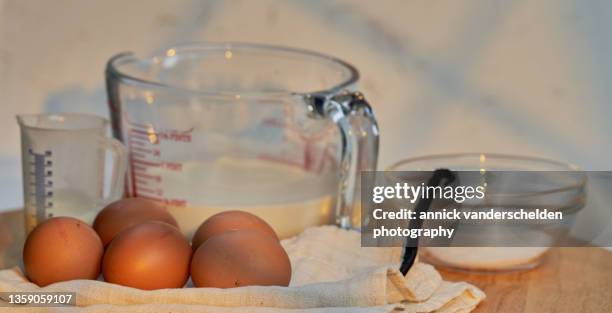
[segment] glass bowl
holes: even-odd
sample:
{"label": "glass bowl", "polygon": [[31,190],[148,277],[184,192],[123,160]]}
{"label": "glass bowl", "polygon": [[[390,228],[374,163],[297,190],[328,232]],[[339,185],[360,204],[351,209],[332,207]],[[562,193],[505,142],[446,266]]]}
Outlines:
{"label": "glass bowl", "polygon": [[[460,154],[435,155],[412,158],[400,161],[386,169],[392,172],[432,171],[436,169],[445,168],[455,172],[458,177],[464,172],[488,173],[486,197],[482,201],[462,205],[461,210],[500,208],[524,208],[526,211],[544,207],[563,212],[563,220],[548,220],[544,223],[525,220],[518,220],[510,224],[497,222],[483,224],[475,221],[463,220],[456,222],[454,226],[462,229],[456,234],[464,238],[454,238],[450,247],[422,246],[419,252],[419,257],[426,262],[444,268],[474,272],[499,272],[531,269],[541,263],[544,256],[551,246],[558,245],[560,236],[566,239],[570,229],[575,221],[575,214],[584,207],[585,197],[586,174],[576,166],[558,161],[533,157],[484,153],[464,153]],[[391,175],[399,178],[403,175]]]}

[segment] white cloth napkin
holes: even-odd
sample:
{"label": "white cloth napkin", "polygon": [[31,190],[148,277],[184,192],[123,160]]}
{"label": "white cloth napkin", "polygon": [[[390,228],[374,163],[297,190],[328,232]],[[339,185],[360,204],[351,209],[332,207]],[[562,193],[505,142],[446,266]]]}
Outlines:
{"label": "white cloth napkin", "polygon": [[486,297],[481,290],[465,282],[445,282],[432,266],[417,262],[405,277],[398,271],[401,248],[364,248],[360,246],[360,233],[353,231],[343,230],[333,226],[323,226],[309,229],[300,235],[282,242],[290,257],[293,269],[293,276],[289,287],[270,287],[254,286],[229,289],[201,288],[170,289],[147,291],[116,285],[100,281],[78,280],[57,283],[41,288],[29,282],[18,268],[9,269],[0,271],[0,292],[48,291],[53,292],[76,292],[76,307],[10,307],[0,299],[0,313],[7,309],[11,312],[130,312],[229,312],[233,313],[252,312],[294,312],[317,313],[340,312],[470,312]]}

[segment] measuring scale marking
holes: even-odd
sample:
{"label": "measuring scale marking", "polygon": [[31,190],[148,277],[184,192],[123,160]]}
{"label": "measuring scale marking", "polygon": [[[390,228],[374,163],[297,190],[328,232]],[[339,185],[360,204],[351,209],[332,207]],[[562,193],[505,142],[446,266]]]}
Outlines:
{"label": "measuring scale marking", "polygon": [[178,163],[164,162],[160,162],[160,150],[157,146],[160,144],[160,140],[165,140],[181,142],[190,142],[191,138],[190,131],[184,132],[173,131],[169,132],[159,132],[153,131],[151,127],[136,124],[132,124],[132,128],[128,130],[127,136],[129,145],[130,176],[132,183],[132,188],[131,192],[134,197],[140,197],[162,202],[178,206],[186,206],[186,201],[182,199],[166,199],[161,185],[163,181],[161,174],[152,174],[150,170],[162,168],[174,171],[178,171],[182,170],[182,164]]}
{"label": "measuring scale marking", "polygon": [[53,189],[52,191],[53,183],[52,179],[53,175],[52,167],[53,162],[50,158],[52,157],[52,153],[49,149],[43,153],[34,153],[31,148],[27,151],[32,157],[30,164],[32,170],[30,173],[33,179],[34,191],[29,195],[34,198],[36,217],[39,221],[43,219],[53,217],[53,212],[51,211],[53,207]]}
{"label": "measuring scale marking", "polygon": [[[150,160],[159,156],[159,149],[154,147],[159,143],[154,133],[150,133],[145,129],[133,128],[128,130],[129,156],[131,168],[130,171],[132,183],[132,196],[137,197],[151,198],[154,200],[163,201],[163,190],[157,186],[162,180],[161,175],[151,175],[148,168],[156,168],[161,166],[160,162]],[[154,188],[148,188],[143,186],[148,186]]]}

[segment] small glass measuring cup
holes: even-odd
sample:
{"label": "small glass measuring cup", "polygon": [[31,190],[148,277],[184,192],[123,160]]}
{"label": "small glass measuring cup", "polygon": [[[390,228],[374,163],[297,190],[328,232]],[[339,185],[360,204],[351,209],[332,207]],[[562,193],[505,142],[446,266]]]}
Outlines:
{"label": "small glass measuring cup", "polygon": [[[108,120],[94,115],[71,113],[62,113],[60,114],[32,114],[18,115],[17,120],[21,130],[24,206],[26,233],[30,232],[41,221],[54,216],[70,216],[91,223],[99,209],[105,204],[121,197],[126,169],[126,154],[123,145],[116,140],[105,136]],[[104,182],[105,150],[109,150],[113,157],[112,175],[108,195],[104,198]]]}

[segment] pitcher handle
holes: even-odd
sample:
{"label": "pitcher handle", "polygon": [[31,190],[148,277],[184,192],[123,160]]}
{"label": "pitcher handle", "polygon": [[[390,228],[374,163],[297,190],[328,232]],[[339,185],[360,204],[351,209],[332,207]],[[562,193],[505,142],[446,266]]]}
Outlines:
{"label": "pitcher handle", "polygon": [[308,97],[311,113],[331,119],[339,128],[342,139],[342,149],[340,167],[340,180],[336,211],[336,223],[343,228],[351,228],[356,226],[353,217],[353,210],[357,209],[355,201],[360,199],[360,181],[359,174],[363,171],[375,171],[377,162],[379,138],[379,129],[372,108],[360,92],[344,92],[337,95],[327,97],[312,95]]}
{"label": "pitcher handle", "polygon": [[125,176],[127,168],[127,155],[126,150],[123,144],[114,138],[105,138],[103,140],[106,149],[110,151],[113,159],[112,161],[113,165],[110,181],[110,186],[108,194],[103,201],[105,205],[116,200],[120,199],[123,195],[124,190]]}

